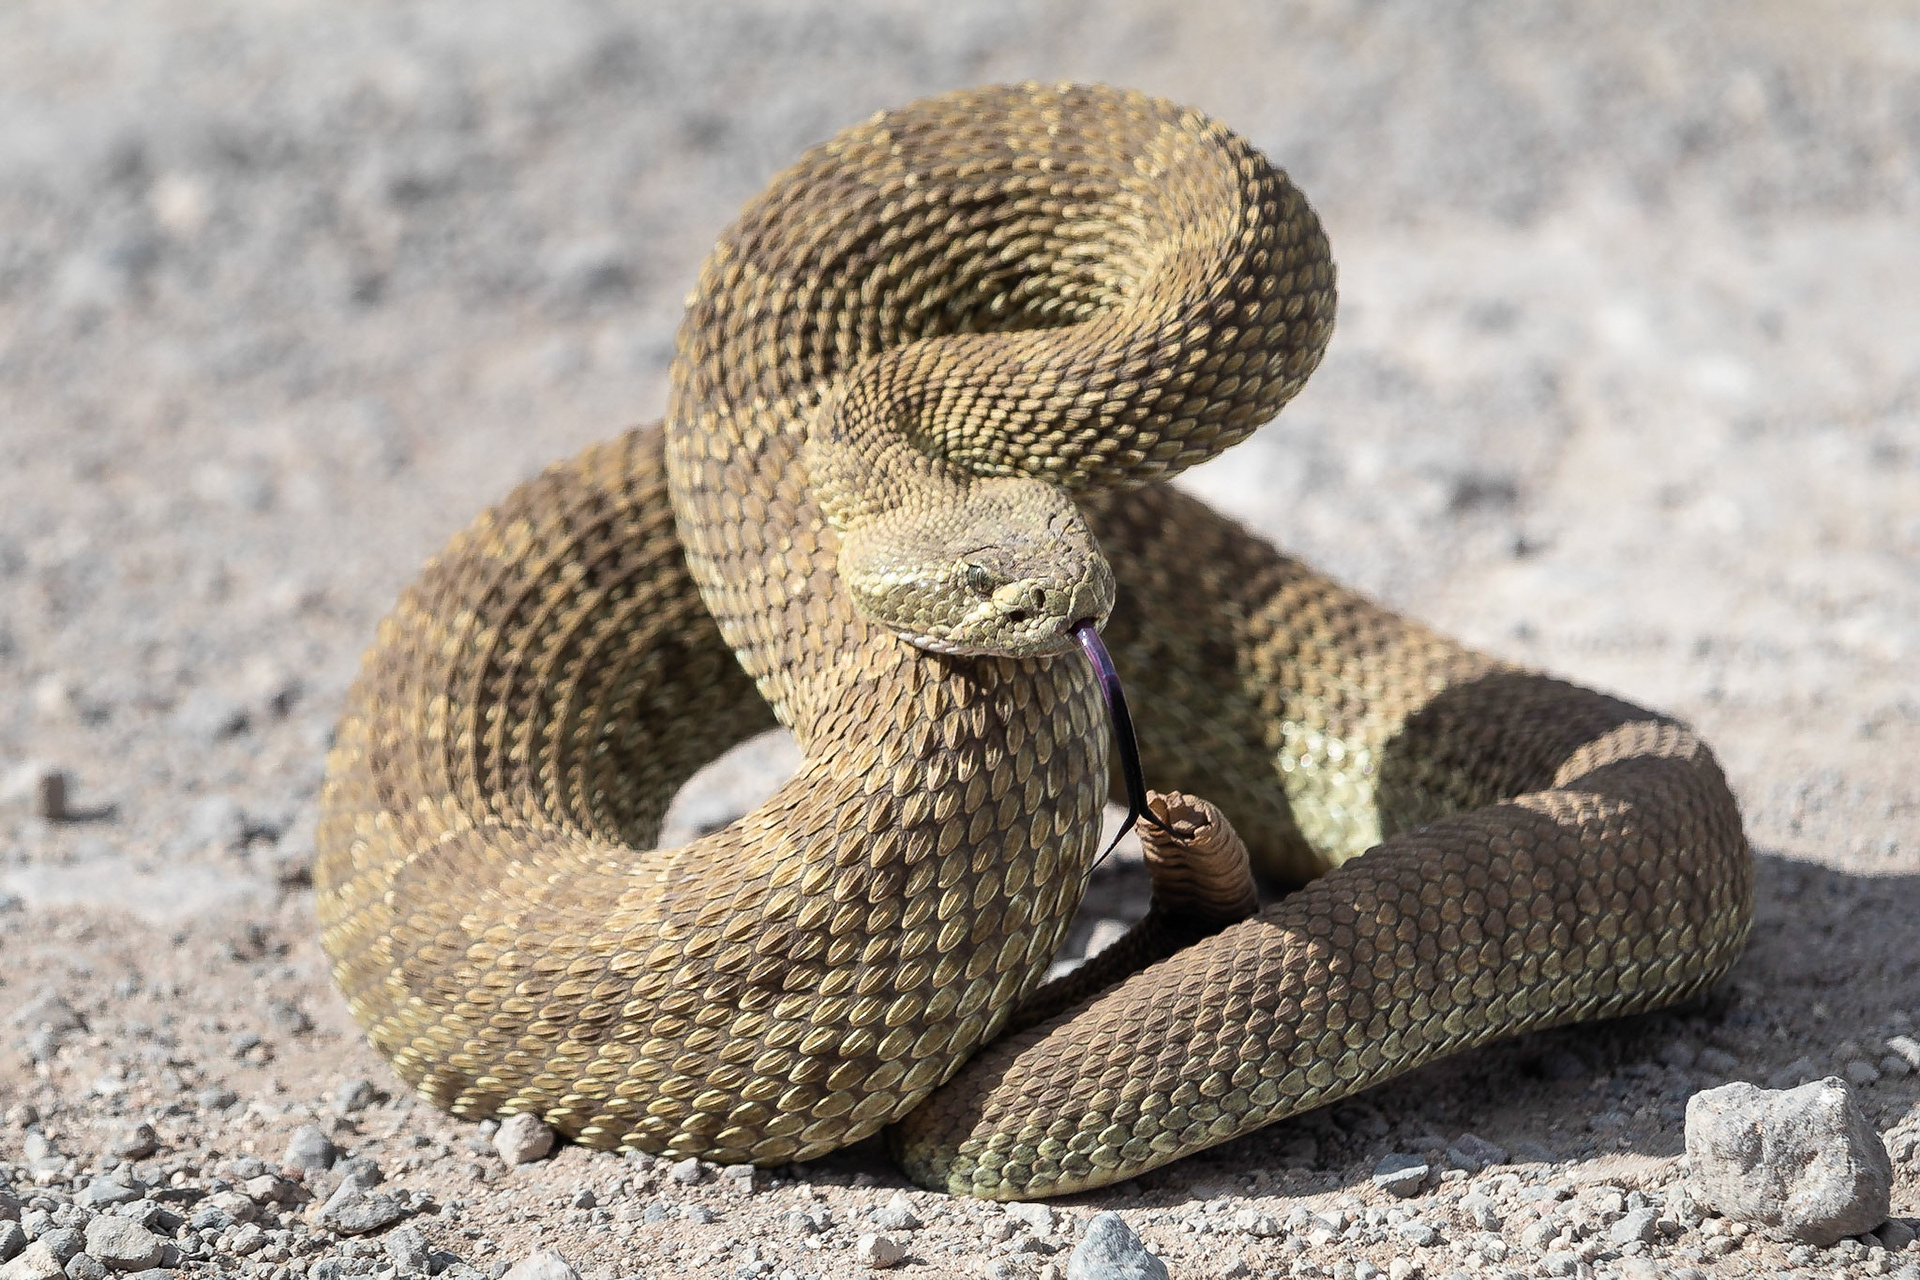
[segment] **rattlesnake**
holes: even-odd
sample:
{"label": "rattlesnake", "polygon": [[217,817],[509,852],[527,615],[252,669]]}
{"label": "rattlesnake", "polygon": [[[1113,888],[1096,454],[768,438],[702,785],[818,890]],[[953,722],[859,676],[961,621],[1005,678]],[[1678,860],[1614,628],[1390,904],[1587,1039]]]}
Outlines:
{"label": "rattlesnake", "polygon": [[[747,208],[707,261],[683,324],[667,418],[552,467],[453,538],[380,627],[329,756],[316,877],[324,943],[355,1016],[406,1081],[465,1117],[532,1111],[583,1143],[762,1165],[818,1156],[885,1127],[908,1173],[926,1185],[1004,1199],[1107,1184],[1496,1035],[1671,1004],[1715,980],[1740,951],[1752,907],[1750,859],[1735,804],[1708,749],[1677,722],[1466,650],[1346,592],[1164,483],[1173,473],[1242,439],[1295,393],[1333,329],[1333,266],[1316,215],[1252,147],[1200,113],[1111,88],[1024,86],[955,93],[874,117],[811,152]],[[1136,701],[1148,775],[1216,800],[1267,875],[1301,889],[1097,994],[1034,995],[1084,890],[1109,782],[1108,714],[1072,637],[1110,614],[1103,633]],[[776,720],[792,728],[805,763],[766,803],[678,849],[651,849],[669,798],[696,767]],[[996,1040],[1023,1001],[1037,1024]]]}

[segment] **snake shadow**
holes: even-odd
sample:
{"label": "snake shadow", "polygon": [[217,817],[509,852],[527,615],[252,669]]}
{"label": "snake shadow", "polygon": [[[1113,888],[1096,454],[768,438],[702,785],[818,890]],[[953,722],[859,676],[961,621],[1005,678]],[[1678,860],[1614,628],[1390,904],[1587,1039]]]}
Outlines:
{"label": "snake shadow", "polygon": [[[1782,850],[1756,851],[1756,914],[1749,945],[1728,976],[1704,995],[1667,1010],[1528,1034],[1447,1057],[1349,1099],[1283,1121],[1110,1188],[1062,1199],[1062,1205],[1172,1205],[1237,1194],[1308,1196],[1363,1186],[1383,1155],[1399,1152],[1429,1155],[1431,1191],[1447,1167],[1445,1146],[1471,1132],[1507,1150],[1515,1167],[1607,1159],[1605,1178],[1632,1181],[1635,1158],[1660,1162],[1683,1153],[1686,1099],[1694,1092],[1738,1079],[1780,1088],[1867,1062],[1881,1075],[1858,1091],[1869,1116],[1883,1131],[1920,1105],[1920,1074],[1882,1068],[1885,1037],[1920,1025],[1920,874],[1862,875],[1834,869]],[[1097,920],[1135,916],[1145,909],[1149,886],[1141,863],[1116,857],[1100,868],[1068,946],[1081,945]],[[911,1187],[875,1138],[792,1171],[815,1184]]]}

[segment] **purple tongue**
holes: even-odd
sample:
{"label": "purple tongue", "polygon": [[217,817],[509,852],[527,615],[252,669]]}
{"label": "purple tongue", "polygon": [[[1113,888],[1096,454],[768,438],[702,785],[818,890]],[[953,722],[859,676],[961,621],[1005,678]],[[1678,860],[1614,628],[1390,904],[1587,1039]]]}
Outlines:
{"label": "purple tongue", "polygon": [[1147,806],[1146,791],[1135,735],[1119,677],[1110,656],[1091,621],[1082,621],[1071,628],[1095,673],[1108,708],[1119,751],[1121,768],[1128,798],[1127,816],[1114,840],[1095,862],[1102,861],[1141,818],[1163,831],[1166,827]]}

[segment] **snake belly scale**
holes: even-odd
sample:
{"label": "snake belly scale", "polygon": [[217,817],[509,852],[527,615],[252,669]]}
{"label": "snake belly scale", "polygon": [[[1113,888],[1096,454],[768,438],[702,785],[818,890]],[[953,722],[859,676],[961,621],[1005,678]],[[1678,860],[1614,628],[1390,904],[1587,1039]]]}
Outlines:
{"label": "snake belly scale", "polygon": [[[1732,797],[1708,749],[1678,722],[1466,650],[1344,591],[1163,482],[1271,418],[1314,368],[1333,328],[1333,265],[1317,219],[1298,192],[1249,145],[1200,113],[1106,87],[1021,85],[934,97],[847,130],[780,175],[721,238],[688,304],[667,418],[551,467],[459,533],[404,594],[369,651],[329,755],[315,874],[323,942],[354,1015],[399,1074],[436,1104],[468,1117],[531,1111],[586,1144],[764,1165],[819,1156],[882,1129],[914,1179],[960,1193],[1013,1199],[1099,1187],[1499,1035],[1677,1002],[1724,974],[1744,943],[1752,902],[1750,858]],[[1099,620],[1138,714],[1149,776],[1216,801],[1261,869],[1299,890],[1029,1027],[1000,1035],[1040,982],[1081,897],[1110,783],[1106,710],[1068,629]],[[752,813],[679,849],[653,848],[669,799],[696,767],[776,721],[792,728],[804,759],[797,774]]]}

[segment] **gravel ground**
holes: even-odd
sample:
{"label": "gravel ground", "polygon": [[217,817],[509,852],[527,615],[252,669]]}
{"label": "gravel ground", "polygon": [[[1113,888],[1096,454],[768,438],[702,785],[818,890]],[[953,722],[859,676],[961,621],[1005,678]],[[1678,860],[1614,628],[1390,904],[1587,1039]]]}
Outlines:
{"label": "gravel ground", "polygon": [[[589,1277],[859,1275],[874,1231],[905,1247],[893,1274],[1055,1276],[1095,1212],[1116,1209],[1178,1277],[1920,1275],[1900,1228],[1826,1249],[1776,1244],[1696,1209],[1679,1190],[1686,1098],[1708,1085],[1845,1076],[1894,1157],[1894,1215],[1920,1216],[1920,1066],[1899,1051],[1920,1028],[1920,286],[1920,19],[1904,0],[1833,4],[1019,3],[555,4],[16,0],[0,9],[0,986],[0,1254],[43,1259],[74,1280],[151,1266],[257,1277],[494,1273],[546,1246]],[[1701,728],[1728,766],[1760,858],[1755,942],[1721,990],[1688,1009],[1478,1051],[1106,1192],[1016,1214],[916,1192],[870,1146],[751,1183],[573,1148],[510,1168],[484,1134],[413,1102],[360,1040],[324,976],[306,873],[323,748],[362,644],[417,564],[479,508],[545,462],[660,409],[677,310],[710,239],[772,171],[844,123],[931,91],[1015,77],[1110,79],[1208,107],[1290,169],[1325,217],[1342,270],[1341,327],[1321,373],[1284,418],[1190,484],[1255,527],[1374,594],[1499,653],[1678,712]],[[679,809],[681,829],[736,811],[792,761],[777,740],[726,761]],[[1141,906],[1137,865],[1104,871],[1077,939]],[[1393,1154],[1428,1165],[1397,1194],[1373,1176]],[[341,1149],[333,1168],[288,1147],[305,1125]],[[1473,1134],[1500,1160],[1448,1160]]]}

